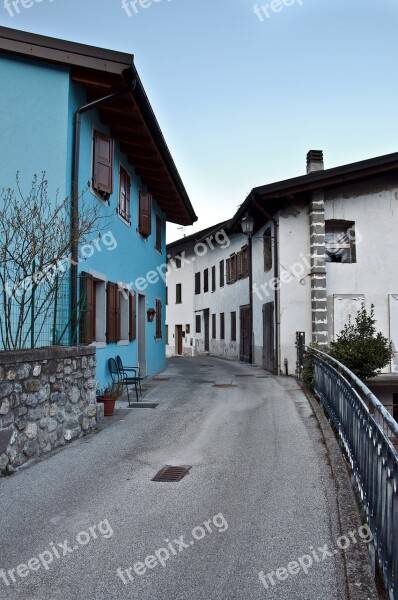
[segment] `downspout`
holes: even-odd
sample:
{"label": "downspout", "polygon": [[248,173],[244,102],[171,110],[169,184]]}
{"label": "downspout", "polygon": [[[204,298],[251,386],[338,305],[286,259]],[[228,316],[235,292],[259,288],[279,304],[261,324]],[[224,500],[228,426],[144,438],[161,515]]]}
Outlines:
{"label": "downspout", "polygon": [[[279,282],[280,273],[279,262],[279,221],[273,217],[258,203],[257,199],[253,195],[253,203],[256,208],[263,213],[265,217],[273,223],[274,227],[274,280]],[[275,330],[276,360],[275,371],[276,375],[280,375],[281,369],[280,326],[280,288],[279,284],[275,287],[274,294],[275,316]]]}
{"label": "downspout", "polygon": [[[130,92],[134,91],[137,82],[136,79],[132,79],[130,84],[111,94],[84,105],[76,110],[74,124],[74,137],[73,160],[71,210],[71,345],[77,345],[77,336],[78,320],[77,316],[78,302],[78,251],[79,211],[79,168],[80,148],[81,126],[81,115],[99,106],[112,101]],[[132,69],[127,69],[129,75]]]}

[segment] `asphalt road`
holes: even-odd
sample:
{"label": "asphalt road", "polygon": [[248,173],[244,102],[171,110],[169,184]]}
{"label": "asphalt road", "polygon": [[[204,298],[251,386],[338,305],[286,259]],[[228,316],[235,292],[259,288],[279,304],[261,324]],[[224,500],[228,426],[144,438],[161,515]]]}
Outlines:
{"label": "asphalt road", "polygon": [[[255,367],[208,357],[170,359],[165,381],[151,381],[145,400],[159,402],[157,409],[132,409],[99,433],[79,441],[10,478],[0,480],[0,570],[0,599],[5,600],[115,600],[133,599],[142,600],[260,600],[266,598],[282,600],[333,600],[346,598],[341,552],[334,552],[338,532],[333,502],[334,491],[319,430],[308,402],[293,378],[276,378]],[[158,483],[150,480],[166,464],[192,466],[188,475],[178,483]],[[213,382],[237,386],[215,388]],[[327,546],[330,555],[318,550]],[[258,577],[262,571],[265,584]]]}

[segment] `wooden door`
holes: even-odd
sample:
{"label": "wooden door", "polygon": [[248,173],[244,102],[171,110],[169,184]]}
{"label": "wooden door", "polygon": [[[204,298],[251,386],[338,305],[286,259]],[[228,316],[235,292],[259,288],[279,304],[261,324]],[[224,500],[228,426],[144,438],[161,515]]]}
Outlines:
{"label": "wooden door", "polygon": [[244,362],[251,362],[252,354],[252,348],[251,350],[252,342],[251,321],[250,310],[250,306],[241,306],[240,309],[240,360]]}
{"label": "wooden door", "polygon": [[176,354],[181,355],[182,355],[183,352],[182,347],[183,342],[181,341],[183,340],[182,333],[182,325],[177,325],[176,328]]}
{"label": "wooden door", "polygon": [[210,339],[209,330],[209,322],[210,318],[209,314],[209,310],[205,310],[204,313],[204,348],[205,352],[209,352],[209,337]]}
{"label": "wooden door", "polygon": [[274,302],[270,302],[263,305],[263,368],[268,371],[274,373],[275,369],[275,353],[274,330]]}

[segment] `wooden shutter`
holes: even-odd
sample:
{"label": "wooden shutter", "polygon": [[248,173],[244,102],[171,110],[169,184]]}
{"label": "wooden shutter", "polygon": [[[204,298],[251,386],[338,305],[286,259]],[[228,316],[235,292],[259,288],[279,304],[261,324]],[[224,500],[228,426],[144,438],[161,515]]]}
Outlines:
{"label": "wooden shutter", "polygon": [[160,252],[162,252],[162,223],[161,219],[157,214],[156,217],[156,241],[155,245],[156,249]]}
{"label": "wooden shutter", "polygon": [[124,168],[120,166],[120,178],[119,201],[119,213],[122,217],[128,221],[130,220],[130,186],[131,188],[130,178],[128,174]]}
{"label": "wooden shutter", "polygon": [[85,344],[89,344],[93,342],[95,338],[95,323],[94,290],[94,285],[93,276],[85,272],[82,272],[80,278],[80,343]]}
{"label": "wooden shutter", "polygon": [[118,286],[112,282],[108,282],[107,289],[107,297],[106,320],[106,339],[107,343],[120,341],[121,337],[120,298],[120,292]]}
{"label": "wooden shutter", "polygon": [[143,235],[148,237],[151,233],[151,227],[152,199],[150,194],[141,192],[139,194],[139,232]]}
{"label": "wooden shutter", "polygon": [[136,296],[134,293],[130,293],[129,296],[129,340],[132,341],[136,340]]}
{"label": "wooden shutter", "polygon": [[231,262],[230,258],[227,258],[226,261],[226,282],[228,285],[231,281]]}
{"label": "wooden shutter", "polygon": [[94,189],[102,193],[110,194],[112,193],[113,157],[113,142],[111,138],[97,131],[94,134],[94,149],[93,172],[93,178],[92,183]]}
{"label": "wooden shutter", "polygon": [[161,301],[157,299],[156,302],[156,330],[155,337],[158,339],[162,338],[162,305]]}
{"label": "wooden shutter", "polygon": [[241,278],[242,274],[242,253],[240,250],[237,254],[236,259],[236,275],[237,279]]}

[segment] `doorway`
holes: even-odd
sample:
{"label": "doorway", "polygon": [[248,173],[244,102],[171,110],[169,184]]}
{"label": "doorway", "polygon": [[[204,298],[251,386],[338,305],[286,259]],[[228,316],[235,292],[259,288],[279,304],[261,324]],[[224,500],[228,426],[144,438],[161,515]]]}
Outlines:
{"label": "doorway", "polygon": [[263,319],[263,368],[267,371],[274,373],[275,371],[275,359],[274,336],[274,302],[270,302],[263,305],[262,311]]}
{"label": "doorway", "polygon": [[205,309],[207,310],[204,310],[204,350],[205,352],[209,352],[209,338],[210,340],[209,331],[209,322],[210,320],[209,309]]}
{"label": "doorway", "polygon": [[175,344],[175,354],[178,355],[182,355],[183,353],[183,342],[182,329],[182,325],[176,325],[175,336],[176,343]]}
{"label": "doorway", "polygon": [[141,376],[146,375],[147,371],[146,350],[146,296],[139,294],[138,297],[138,363],[140,368],[140,372]]}

